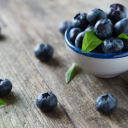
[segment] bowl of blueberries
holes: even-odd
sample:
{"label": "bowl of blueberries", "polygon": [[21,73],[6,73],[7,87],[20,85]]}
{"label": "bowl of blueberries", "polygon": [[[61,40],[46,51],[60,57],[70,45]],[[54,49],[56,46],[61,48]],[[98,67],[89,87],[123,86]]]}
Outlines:
{"label": "bowl of blueberries", "polygon": [[[80,66],[83,70],[92,74],[98,77],[105,78],[109,78],[114,77],[128,70],[128,25],[127,10],[123,5],[119,4],[115,3],[117,4],[113,4],[108,7],[106,13],[100,9],[95,9],[91,10],[88,14],[84,13],[79,13],[74,16],[71,21],[71,25],[68,28],[65,33],[65,42],[67,50],[72,60]],[[82,51],[84,43],[87,43],[91,49],[90,51],[86,52]],[[87,34],[93,30],[93,35],[91,39]],[[102,42],[97,45],[96,45],[99,39]],[[92,48],[93,45],[95,45],[95,49],[94,47]],[[88,41],[82,42],[85,40],[87,40]]]}

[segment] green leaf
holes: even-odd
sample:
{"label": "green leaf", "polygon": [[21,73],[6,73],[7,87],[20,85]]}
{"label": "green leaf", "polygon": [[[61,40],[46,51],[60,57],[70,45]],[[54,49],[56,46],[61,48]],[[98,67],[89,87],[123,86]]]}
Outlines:
{"label": "green leaf", "polygon": [[3,102],[0,98],[0,106],[3,105],[7,104],[4,102]]}
{"label": "green leaf", "polygon": [[92,32],[94,35],[95,33],[93,29],[92,29],[89,31]]}
{"label": "green leaf", "polygon": [[123,39],[128,39],[128,35],[127,37],[126,35],[122,33],[122,34],[119,35],[118,38]]}
{"label": "green leaf", "polygon": [[66,83],[69,83],[72,78],[73,78],[75,73],[76,66],[75,62],[74,64],[73,62],[71,66],[65,74],[65,79]]}
{"label": "green leaf", "polygon": [[81,71],[81,69],[76,63],[72,63],[72,65],[71,66],[65,74],[65,79],[66,83],[69,83],[74,76]]}
{"label": "green leaf", "polygon": [[93,29],[91,30],[86,32],[84,38],[83,39],[82,50],[85,54],[86,53],[93,50],[94,49],[100,44],[103,42],[103,41],[99,39],[99,38],[95,36],[94,30]]}

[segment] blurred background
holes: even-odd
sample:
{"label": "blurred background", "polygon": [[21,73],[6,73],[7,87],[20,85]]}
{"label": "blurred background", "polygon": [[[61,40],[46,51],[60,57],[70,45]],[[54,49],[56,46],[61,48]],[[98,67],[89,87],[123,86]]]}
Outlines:
{"label": "blurred background", "polygon": [[128,8],[128,4],[126,4],[127,0],[0,0],[0,7],[1,13],[3,12],[7,15],[8,15],[20,25],[22,29],[27,29],[31,24],[34,28],[38,24],[40,24],[40,28],[43,32],[44,28],[50,29],[46,31],[49,31],[51,28],[54,32],[58,25],[59,23],[65,20],[71,20],[73,16],[79,12],[83,12],[87,13],[91,10],[95,8],[99,8],[105,11],[106,11],[107,7],[112,4],[115,3],[119,3],[123,4],[126,8]]}

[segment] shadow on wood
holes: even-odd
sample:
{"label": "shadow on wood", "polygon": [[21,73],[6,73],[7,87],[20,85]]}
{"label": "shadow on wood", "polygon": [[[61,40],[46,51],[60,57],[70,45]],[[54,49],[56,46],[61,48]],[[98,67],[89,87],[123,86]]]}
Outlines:
{"label": "shadow on wood", "polygon": [[60,107],[57,106],[54,110],[49,112],[45,112],[44,114],[50,118],[59,119],[63,118],[64,115],[63,112]]}
{"label": "shadow on wood", "polygon": [[0,35],[0,41],[5,41],[7,37],[4,35]]}
{"label": "shadow on wood", "polygon": [[127,122],[128,116],[128,111],[125,109],[120,107],[116,107],[118,108],[109,116],[111,116],[111,120],[116,123],[121,124],[123,124],[126,120]]}
{"label": "shadow on wood", "polygon": [[18,97],[14,92],[10,92],[7,96],[6,100],[7,99],[8,99],[7,104],[11,104],[11,105],[15,103],[16,101],[17,103]]}
{"label": "shadow on wood", "polygon": [[14,92],[10,92],[9,94],[1,98],[0,99],[2,99],[7,105],[11,105],[15,103],[17,100],[17,98],[16,100],[17,94],[16,96]]}
{"label": "shadow on wood", "polygon": [[50,61],[46,62],[41,61],[41,63],[44,63],[48,65],[48,66],[59,67],[60,65],[60,61],[56,58],[52,58]]}

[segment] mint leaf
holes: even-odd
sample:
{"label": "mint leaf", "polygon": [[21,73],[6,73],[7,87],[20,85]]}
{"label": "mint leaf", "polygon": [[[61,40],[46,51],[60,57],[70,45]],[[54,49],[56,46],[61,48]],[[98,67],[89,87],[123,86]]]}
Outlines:
{"label": "mint leaf", "polygon": [[82,50],[85,54],[86,53],[93,50],[94,49],[100,44],[103,42],[103,41],[99,39],[99,38],[95,36],[94,30],[93,29],[91,30],[86,32],[84,38],[83,39]]}
{"label": "mint leaf", "polygon": [[93,29],[92,29],[89,31],[92,32],[94,35],[95,33]]}
{"label": "mint leaf", "polygon": [[0,106],[3,105],[5,105],[5,101],[4,103],[0,98]]}
{"label": "mint leaf", "polygon": [[75,73],[76,66],[75,62],[74,64],[73,62],[71,66],[65,74],[65,79],[66,83],[69,83],[70,81],[73,77]]}
{"label": "mint leaf", "polygon": [[127,37],[126,35],[122,33],[122,34],[119,35],[118,38],[123,39],[128,39],[128,35]]}
{"label": "mint leaf", "polygon": [[69,83],[74,76],[81,71],[81,69],[76,63],[72,63],[72,65],[71,66],[65,74],[65,79],[66,83]]}

